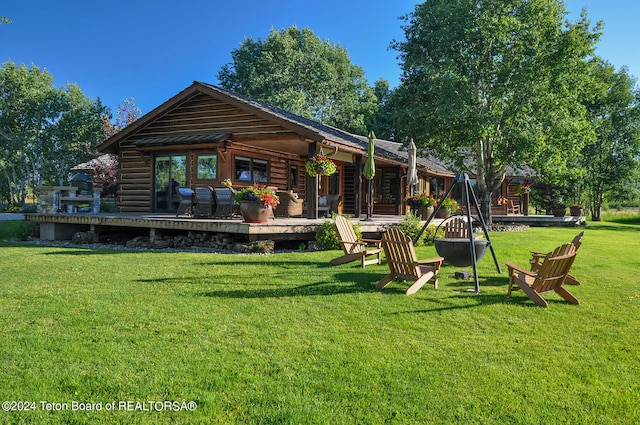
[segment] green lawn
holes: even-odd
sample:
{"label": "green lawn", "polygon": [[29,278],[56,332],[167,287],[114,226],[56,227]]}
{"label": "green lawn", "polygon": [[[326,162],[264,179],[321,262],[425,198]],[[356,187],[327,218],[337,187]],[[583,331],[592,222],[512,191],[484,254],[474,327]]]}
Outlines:
{"label": "green lawn", "polygon": [[[438,291],[429,285],[410,298],[403,293],[407,285],[397,281],[381,292],[374,289],[375,282],[387,273],[386,264],[360,269],[356,262],[339,266],[327,265],[338,251],[265,255],[141,252],[49,247],[0,242],[0,401],[35,402],[35,411],[0,411],[0,423],[75,424],[88,423],[341,424],[640,424],[640,224],[602,223],[588,226],[572,272],[583,284],[567,288],[582,302],[578,307],[567,303],[554,294],[545,296],[550,302],[548,310],[537,307],[519,290],[512,298],[506,297],[506,260],[527,265],[528,249],[549,250],[572,239],[581,229],[532,228],[528,231],[490,234],[504,274],[498,274],[489,253],[479,265],[481,294],[465,293],[474,283],[454,280],[454,268],[444,266]],[[168,411],[163,401],[195,403],[195,410]],[[73,402],[98,403],[102,411],[73,411]],[[416,249],[421,258],[435,255],[433,246]],[[0,238],[10,231],[12,222],[0,222]],[[60,403],[61,411],[47,411],[44,403]]]}

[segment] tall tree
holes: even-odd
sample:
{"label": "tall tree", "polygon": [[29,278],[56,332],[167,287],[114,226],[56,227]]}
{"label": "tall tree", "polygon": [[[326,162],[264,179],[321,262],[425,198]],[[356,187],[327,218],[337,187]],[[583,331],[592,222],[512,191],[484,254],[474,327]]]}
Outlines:
{"label": "tall tree", "polygon": [[309,28],[299,29],[294,26],[278,31],[273,28],[265,40],[246,38],[239,48],[233,50],[231,54],[233,61],[223,66],[217,76],[222,87],[257,99],[311,119],[346,130],[362,134],[366,134],[365,119],[375,111],[377,101],[372,89],[368,84],[362,68],[351,63],[346,49],[327,40],[321,41]]}
{"label": "tall tree", "polygon": [[76,85],[70,85],[58,90],[53,84],[53,77],[46,71],[34,66],[29,68],[24,65],[17,66],[11,62],[6,62],[0,69],[0,191],[7,202],[24,203],[28,190],[42,184],[59,184],[65,181],[71,166],[87,159],[86,154],[81,147],[83,143],[95,145],[102,136],[100,117],[109,112],[99,101],[85,97]]}
{"label": "tall tree", "polygon": [[599,88],[594,96],[586,102],[589,118],[596,132],[596,138],[585,146],[582,155],[592,220],[600,220],[601,207],[606,200],[623,200],[631,194],[637,194],[639,179],[640,161],[640,92],[635,85],[635,81],[628,73],[627,68],[622,68],[619,72],[615,72],[614,67],[605,61],[597,60],[594,66],[594,79]]}
{"label": "tall tree", "polygon": [[405,41],[392,42],[392,46],[399,51],[403,72],[401,83],[394,95],[401,108],[396,117],[399,137],[414,139],[419,146],[455,163],[458,170],[476,174],[482,213],[490,221],[491,194],[502,184],[508,165],[518,167],[526,164],[547,171],[562,169],[566,155],[578,152],[584,139],[591,137],[583,106],[579,98],[588,68],[586,61],[592,54],[599,35],[599,25],[591,29],[585,11],[575,25],[564,21],[567,12],[562,0],[427,0],[405,17]]}
{"label": "tall tree", "polygon": [[379,138],[387,140],[395,140],[395,129],[393,119],[393,111],[396,106],[392,101],[392,91],[387,80],[379,79],[375,83],[373,88],[377,103],[374,113],[365,119],[365,124],[368,129],[372,129]]}

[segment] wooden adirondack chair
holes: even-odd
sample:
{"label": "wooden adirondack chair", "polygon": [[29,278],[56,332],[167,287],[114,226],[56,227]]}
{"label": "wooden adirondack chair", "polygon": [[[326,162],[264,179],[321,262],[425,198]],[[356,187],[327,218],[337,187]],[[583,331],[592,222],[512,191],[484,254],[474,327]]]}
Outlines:
{"label": "wooden adirondack chair", "polygon": [[554,257],[552,253],[545,257],[537,271],[526,270],[510,262],[506,263],[509,270],[509,281],[508,294],[510,297],[513,290],[522,289],[528,296],[533,301],[539,306],[546,308],[549,304],[542,298],[541,294],[553,291],[570,303],[575,304],[579,304],[578,300],[562,286],[575,259],[576,254],[574,245],[570,243],[557,248],[554,252],[563,253]]}
{"label": "wooden adirondack chair", "polygon": [[[381,263],[381,240],[376,240],[364,239],[358,240],[351,223],[348,219],[341,215],[337,215],[335,219],[335,227],[340,245],[345,254],[330,261],[331,264],[341,264],[356,260],[360,260],[363,268],[368,264]],[[375,244],[376,248],[367,248],[367,244]],[[372,259],[367,259],[367,257],[376,257]]]}
{"label": "wooden adirondack chair", "polygon": [[[548,253],[537,251],[531,251],[532,257],[530,261],[530,270],[534,272],[538,270],[544,259],[547,255],[551,254],[553,256],[557,256],[565,253],[559,252],[555,252],[562,249],[562,246],[557,248],[552,253]],[[575,236],[571,243],[575,248],[576,253],[581,244],[581,241],[584,235],[584,231]],[[565,284],[572,285],[580,285],[580,283],[570,272],[565,280]]]}
{"label": "wooden adirondack chair", "polygon": [[411,238],[406,235],[397,228],[391,228],[383,234],[382,244],[389,267],[390,273],[384,277],[377,283],[376,288],[381,289],[397,278],[413,282],[406,292],[407,296],[415,293],[428,282],[432,283],[437,290],[438,282],[438,273],[444,259],[443,257],[438,257],[422,260],[417,260],[415,250]]}
{"label": "wooden adirondack chair", "polygon": [[447,221],[444,226],[445,234],[444,238],[468,238],[468,226],[466,221],[460,218],[454,218]]}

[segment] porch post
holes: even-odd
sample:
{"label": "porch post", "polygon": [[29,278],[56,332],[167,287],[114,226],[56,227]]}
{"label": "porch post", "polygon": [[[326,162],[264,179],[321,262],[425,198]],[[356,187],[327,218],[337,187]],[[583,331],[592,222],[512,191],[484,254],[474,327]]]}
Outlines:
{"label": "porch post", "polygon": [[[312,177],[307,174],[306,179],[306,184],[307,218],[314,219],[318,219],[318,176]],[[317,146],[317,142],[313,142],[308,145],[308,158],[313,157],[316,153]]]}
{"label": "porch post", "polygon": [[355,183],[354,187],[355,197],[355,206],[354,217],[359,218],[361,213],[362,205],[362,199],[361,195],[362,191],[362,168],[363,170],[362,155],[357,153],[355,156]]}

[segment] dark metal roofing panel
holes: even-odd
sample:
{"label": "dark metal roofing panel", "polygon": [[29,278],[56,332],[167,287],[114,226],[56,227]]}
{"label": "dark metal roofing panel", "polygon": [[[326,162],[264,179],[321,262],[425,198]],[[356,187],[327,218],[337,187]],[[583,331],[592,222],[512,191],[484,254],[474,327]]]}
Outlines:
{"label": "dark metal roofing panel", "polygon": [[133,144],[138,147],[160,146],[206,142],[212,142],[223,141],[231,136],[228,134],[201,134],[199,135],[180,135],[170,136],[148,137],[134,141]]}

